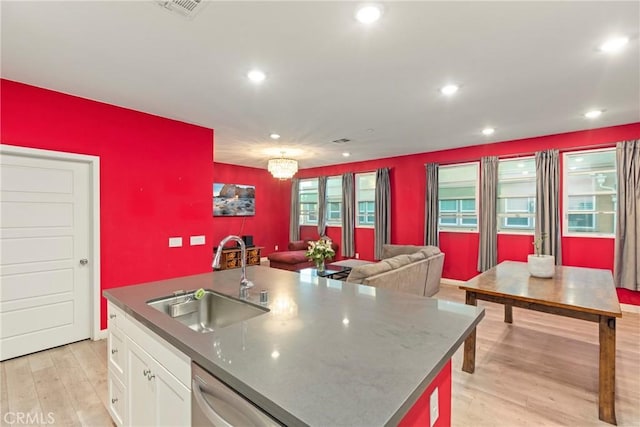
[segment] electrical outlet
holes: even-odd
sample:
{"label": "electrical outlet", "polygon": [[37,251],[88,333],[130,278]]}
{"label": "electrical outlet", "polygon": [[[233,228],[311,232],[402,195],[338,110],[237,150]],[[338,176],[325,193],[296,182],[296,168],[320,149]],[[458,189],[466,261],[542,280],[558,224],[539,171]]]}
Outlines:
{"label": "electrical outlet", "polygon": [[275,245],[275,251],[278,251],[278,245]]}
{"label": "electrical outlet", "polygon": [[430,397],[430,427],[433,427],[437,420],[439,416],[438,388],[436,387],[432,393]]}
{"label": "electrical outlet", "polygon": [[355,259],[359,259],[359,253],[355,253]]}

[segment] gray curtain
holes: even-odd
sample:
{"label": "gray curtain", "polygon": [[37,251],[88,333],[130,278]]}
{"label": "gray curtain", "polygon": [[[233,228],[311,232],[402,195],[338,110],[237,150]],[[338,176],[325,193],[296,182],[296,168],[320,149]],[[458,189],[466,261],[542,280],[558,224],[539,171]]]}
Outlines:
{"label": "gray curtain", "polygon": [[438,173],[439,165],[436,163],[425,163],[426,173],[425,216],[425,229],[424,244],[428,245],[439,246],[438,220],[439,213],[438,192]]}
{"label": "gray curtain", "polygon": [[640,242],[638,234],[640,228],[640,140],[619,142],[616,147],[617,161],[617,212],[614,267],[615,286],[635,291],[640,291]]}
{"label": "gray curtain", "polygon": [[326,218],[327,204],[326,194],[327,180],[327,176],[318,177],[318,225],[317,229],[320,238],[325,236],[327,220]]}
{"label": "gray curtain", "polygon": [[492,156],[481,158],[480,194],[479,207],[479,240],[478,271],[483,272],[493,267],[497,264],[497,198],[498,172],[498,157]]}
{"label": "gray curtain", "polygon": [[345,257],[353,257],[355,254],[354,238],[355,220],[355,215],[354,202],[355,198],[354,181],[353,173],[346,173],[342,175],[342,193],[341,216],[342,220],[341,241],[341,254]]}
{"label": "gray curtain", "polygon": [[556,265],[562,265],[561,238],[559,216],[559,150],[546,150],[535,153],[536,174],[536,203],[535,226],[535,238],[545,237],[542,244],[542,253],[555,256]]}
{"label": "gray curtain", "polygon": [[391,240],[391,200],[390,189],[389,168],[381,168],[376,171],[375,206],[374,230],[375,248],[375,259],[381,259],[383,246],[385,244],[389,244]]}
{"label": "gray curtain", "polygon": [[292,178],[291,183],[291,195],[290,218],[290,224],[289,237],[290,241],[295,241],[299,240],[300,236],[300,229],[299,225],[300,217],[299,189],[299,178]]}

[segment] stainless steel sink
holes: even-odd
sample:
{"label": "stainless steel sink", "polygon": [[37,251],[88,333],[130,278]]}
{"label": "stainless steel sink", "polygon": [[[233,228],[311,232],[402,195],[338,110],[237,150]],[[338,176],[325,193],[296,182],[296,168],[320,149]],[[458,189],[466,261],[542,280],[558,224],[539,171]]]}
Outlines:
{"label": "stainless steel sink", "polygon": [[199,332],[206,333],[239,322],[249,319],[268,312],[268,308],[260,306],[217,293],[211,290],[206,290],[203,298],[195,301],[193,292],[156,299],[148,301],[148,305],[164,313],[192,329]]}

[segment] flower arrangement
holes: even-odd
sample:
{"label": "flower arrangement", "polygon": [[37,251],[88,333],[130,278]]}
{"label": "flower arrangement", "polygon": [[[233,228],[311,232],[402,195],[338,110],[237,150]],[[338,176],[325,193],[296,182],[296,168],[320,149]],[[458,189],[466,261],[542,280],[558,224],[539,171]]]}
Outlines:
{"label": "flower arrangement", "polygon": [[331,245],[331,240],[321,239],[315,242],[313,241],[309,242],[309,246],[305,255],[309,260],[315,263],[318,270],[324,270],[324,264],[325,260],[333,257],[336,254]]}

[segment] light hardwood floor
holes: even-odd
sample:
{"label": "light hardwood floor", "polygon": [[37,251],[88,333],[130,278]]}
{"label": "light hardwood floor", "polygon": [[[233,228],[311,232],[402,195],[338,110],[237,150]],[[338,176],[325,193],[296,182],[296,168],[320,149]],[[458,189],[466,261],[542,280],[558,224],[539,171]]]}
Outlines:
{"label": "light hardwood floor", "polygon": [[[598,326],[593,323],[513,308],[514,322],[511,326],[503,322],[503,306],[479,301],[479,305],[485,307],[487,313],[478,328],[477,337],[476,370],[474,374],[461,372],[462,348],[453,357],[452,426],[609,426],[598,420],[597,405],[598,373]],[[55,425],[113,426],[107,411],[107,386],[106,341],[83,341],[0,363],[0,412],[4,415],[7,411],[37,414],[55,413]],[[617,325],[616,411],[619,426],[640,426],[640,315],[624,313]],[[464,302],[464,293],[454,286],[443,285],[436,298]]]}
{"label": "light hardwood floor", "polygon": [[[4,426],[16,421],[16,417],[25,413],[29,414],[27,419],[40,421],[40,425],[51,425],[51,419],[55,425],[81,426],[113,426],[107,410],[107,350],[106,340],[94,341],[86,340],[10,360],[0,363],[0,384],[1,392],[0,411],[2,415],[0,423]],[[51,412],[52,419],[47,418]]]}

